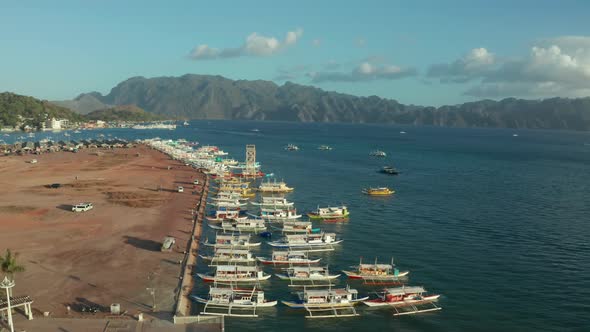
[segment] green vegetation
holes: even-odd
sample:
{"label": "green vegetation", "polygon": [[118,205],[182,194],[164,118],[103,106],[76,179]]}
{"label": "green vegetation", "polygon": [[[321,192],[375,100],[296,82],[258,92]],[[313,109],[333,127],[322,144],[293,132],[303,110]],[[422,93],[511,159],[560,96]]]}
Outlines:
{"label": "green vegetation", "polygon": [[5,255],[0,257],[0,268],[3,273],[7,275],[14,281],[14,274],[20,272],[24,272],[26,267],[19,265],[17,261],[18,253],[13,254],[10,249],[6,249]]}
{"label": "green vegetation", "polygon": [[150,113],[149,113],[134,105],[124,105],[105,109],[93,111],[87,114],[85,117],[90,120],[117,121],[131,121],[135,122],[150,121],[155,121],[164,120],[164,117]]}
{"label": "green vegetation", "polygon": [[0,94],[0,127],[20,127],[21,129],[27,126],[36,129],[41,129],[44,121],[51,118],[62,119],[67,119],[73,122],[84,121],[82,116],[70,110],[53,104],[47,101],[44,101],[31,97],[14,94],[14,93],[5,92]]}

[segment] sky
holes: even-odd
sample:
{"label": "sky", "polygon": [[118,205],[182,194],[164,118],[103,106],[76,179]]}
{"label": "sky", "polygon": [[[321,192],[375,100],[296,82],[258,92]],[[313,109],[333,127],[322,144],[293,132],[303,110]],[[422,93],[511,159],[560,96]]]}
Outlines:
{"label": "sky", "polygon": [[96,91],[106,94],[121,81],[134,76],[154,77],[193,74],[219,75],[233,79],[270,80],[282,85],[287,81],[360,96],[375,95],[408,104],[440,106],[484,99],[571,97],[590,96],[590,1],[511,0],[383,1],[222,1],[110,1],[20,1],[0,0],[0,91],[9,91],[48,100],[72,99],[81,93]]}

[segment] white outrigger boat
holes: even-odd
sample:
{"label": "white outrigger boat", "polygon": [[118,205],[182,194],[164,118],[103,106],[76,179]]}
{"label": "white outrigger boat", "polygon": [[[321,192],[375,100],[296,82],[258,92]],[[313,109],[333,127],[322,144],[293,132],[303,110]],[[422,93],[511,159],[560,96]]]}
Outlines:
{"label": "white outrigger boat", "polygon": [[378,298],[363,301],[364,304],[373,307],[394,307],[394,316],[411,314],[441,310],[442,308],[435,304],[441,296],[437,294],[426,294],[426,290],[422,287],[418,286],[403,286],[401,287],[384,289],[384,291],[378,294]]}
{"label": "white outrigger boat", "polygon": [[302,286],[310,287],[317,286],[327,286],[326,282],[329,284],[333,280],[338,278],[341,274],[330,274],[328,267],[314,266],[294,266],[286,269],[286,273],[275,274],[280,280],[286,280],[292,282],[289,286],[293,287]]}
{"label": "white outrigger boat", "polygon": [[[256,286],[252,290],[246,289],[241,289],[223,288],[211,287],[209,293],[208,298],[203,298],[192,294],[192,298],[197,302],[205,305],[201,314],[210,315],[232,316],[245,317],[258,317],[256,313],[257,308],[275,307],[278,301],[270,301],[265,299],[264,291],[256,290]],[[225,312],[215,312],[223,310]]]}
{"label": "white outrigger boat", "polygon": [[370,284],[376,284],[399,283],[400,279],[406,277],[409,273],[409,271],[399,271],[393,263],[393,257],[391,263],[392,264],[378,264],[376,259],[374,264],[363,264],[361,258],[358,266],[354,266],[355,270],[351,271],[343,270],[342,272],[352,279],[361,279]]}
{"label": "white outrigger boat", "polygon": [[307,252],[299,251],[273,251],[272,256],[270,259],[263,257],[257,257],[257,260],[266,265],[287,265],[291,266],[296,265],[307,265],[314,264],[319,262],[321,258],[313,259],[309,259]]}
{"label": "white outrigger boat", "polygon": [[229,235],[221,234],[217,234],[216,239],[214,243],[210,243],[207,241],[203,242],[204,245],[216,248],[231,248],[236,249],[243,248],[247,248],[260,246],[261,242],[250,242],[250,235],[246,234],[234,235],[236,234]]}
{"label": "white outrigger boat", "polygon": [[232,249],[220,248],[215,250],[214,254],[210,256],[207,256],[199,254],[202,259],[210,262],[209,266],[225,265],[230,264],[248,264],[255,263],[256,259],[248,249]]}
{"label": "white outrigger boat", "polygon": [[262,201],[260,202],[249,202],[253,205],[262,207],[263,208],[286,209],[291,208],[294,204],[293,202],[289,202],[288,200],[283,197],[267,196],[263,196],[261,197]]}
{"label": "white outrigger boat", "polygon": [[218,201],[207,203],[217,208],[236,209],[240,209],[248,204],[246,203],[241,202],[238,200],[222,200]]}
{"label": "white outrigger boat", "polygon": [[274,229],[280,230],[283,233],[309,233],[313,232],[312,223],[309,221],[286,221],[282,223],[282,228],[278,228],[271,225]]}
{"label": "white outrigger boat", "polygon": [[343,239],[336,239],[336,233],[327,233],[321,232],[323,233],[295,234],[288,234],[282,239],[278,241],[268,242],[269,245],[279,248],[293,248],[301,250],[304,249],[307,251],[330,251],[334,250],[333,245],[341,243]]}
{"label": "white outrigger boat", "polygon": [[264,273],[259,267],[255,266],[229,265],[218,265],[214,274],[209,274],[197,273],[197,276],[206,282],[227,283],[255,283],[269,279],[272,276]]}
{"label": "white outrigger boat", "polygon": [[245,219],[248,217],[246,216],[242,216],[242,214],[246,212],[239,209],[233,209],[219,208],[221,209],[215,211],[212,215],[204,217],[210,222],[221,222],[225,220],[232,219]]}
{"label": "white outrigger boat", "polygon": [[354,308],[354,305],[358,304],[368,299],[368,297],[358,298],[358,290],[347,288],[337,289],[306,289],[302,292],[297,292],[298,301],[280,301],[284,304],[295,309],[306,309],[309,315],[305,318],[322,318],[345,317],[357,316],[359,315]]}
{"label": "white outrigger boat", "polygon": [[222,221],[220,226],[214,225],[209,224],[209,227],[217,230],[221,230],[225,232],[248,233],[258,233],[266,231],[267,228],[263,219],[254,219],[245,217],[241,218]]}
{"label": "white outrigger boat", "polygon": [[262,208],[260,212],[260,217],[266,220],[271,221],[280,221],[293,220],[301,218],[301,215],[297,213],[296,209],[284,209],[266,208]]}
{"label": "white outrigger boat", "polygon": [[275,180],[274,182],[270,182],[270,180],[267,182],[262,182],[258,188],[258,191],[264,193],[286,193],[290,192],[294,190],[294,188],[288,187],[285,182],[282,181],[278,182]]}

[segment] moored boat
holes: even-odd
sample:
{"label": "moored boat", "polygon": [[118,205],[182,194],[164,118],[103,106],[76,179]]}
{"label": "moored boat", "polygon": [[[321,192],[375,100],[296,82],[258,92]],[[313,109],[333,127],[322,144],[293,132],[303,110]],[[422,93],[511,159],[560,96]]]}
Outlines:
{"label": "moored boat", "polygon": [[260,217],[266,220],[271,221],[282,221],[300,219],[301,215],[297,213],[296,209],[292,208],[293,209],[284,209],[266,208],[262,208],[260,212]]}
{"label": "moored boat", "polygon": [[404,286],[400,287],[383,289],[385,290],[378,294],[378,298],[363,301],[364,304],[370,307],[388,307],[394,309],[393,315],[395,316],[437,311],[443,309],[436,304],[441,295],[435,294],[428,294],[424,288],[420,286]]}
{"label": "moored boat", "polygon": [[354,271],[343,270],[342,272],[352,279],[361,279],[371,283],[382,283],[399,282],[400,278],[406,277],[409,273],[409,271],[399,271],[393,263],[393,258],[391,264],[378,264],[376,259],[374,264],[362,263],[362,259],[361,259],[358,266],[354,266]]}
{"label": "moored boat", "polygon": [[198,254],[202,259],[210,262],[210,266],[220,265],[235,264],[246,264],[255,263],[256,259],[248,249],[235,249],[219,248],[215,250],[214,255],[204,255]]}
{"label": "moored boat", "polygon": [[283,209],[292,207],[295,203],[289,201],[283,197],[267,196],[261,196],[261,201],[259,202],[251,202],[252,205],[259,206],[265,208]]}
{"label": "moored boat", "polygon": [[257,260],[263,264],[270,265],[307,265],[317,263],[320,261],[320,258],[314,259],[309,259],[307,252],[299,251],[273,251],[271,258],[257,257]]}
{"label": "moored boat", "polygon": [[248,233],[246,232],[258,233],[266,231],[267,227],[266,227],[263,219],[254,219],[245,217],[245,218],[223,220],[220,225],[213,225],[209,224],[209,227],[217,230],[221,230],[226,232]]}
{"label": "moored boat", "polygon": [[353,306],[369,298],[368,297],[358,298],[358,290],[348,288],[312,289],[306,289],[302,292],[297,292],[298,300],[294,301],[280,301],[284,304],[291,308],[298,309],[306,309],[309,315],[308,318],[348,317],[353,316],[358,316]]}
{"label": "moored boat", "polygon": [[264,273],[259,267],[255,266],[229,265],[219,265],[215,267],[215,273],[210,273],[206,274],[200,273],[196,275],[206,282],[231,283],[254,283],[268,279],[272,276]]}
{"label": "moored boat", "polygon": [[[266,300],[264,292],[255,288],[251,289],[238,289],[211,287],[207,298],[192,295],[191,297],[197,302],[206,305],[200,314],[211,315],[233,316],[244,317],[257,317],[256,308],[266,308],[275,306],[279,302]],[[222,308],[227,308],[227,312],[223,312],[213,311]],[[251,313],[242,313],[245,311],[251,311]]]}
{"label": "moored boat", "polygon": [[264,193],[286,193],[290,192],[294,190],[294,188],[288,187],[285,182],[282,181],[278,182],[276,180],[273,182],[269,181],[265,182],[262,182],[258,188],[258,191]]}
{"label": "moored boat", "polygon": [[279,248],[291,248],[306,249],[310,251],[317,249],[318,251],[333,250],[333,246],[342,242],[342,239],[337,239],[335,233],[323,233],[293,234],[288,234],[282,239],[278,241],[268,242],[269,245]]}
{"label": "moored boat", "polygon": [[296,267],[291,267],[286,270],[286,273],[275,274],[279,279],[284,280],[288,280],[293,282],[318,281],[327,281],[332,280],[338,278],[341,274],[330,274],[328,267],[314,266],[294,266]]}
{"label": "moored boat", "polygon": [[314,211],[310,212],[307,214],[310,219],[324,220],[329,221],[339,221],[347,219],[349,216],[349,212],[346,206],[342,205],[342,206],[318,208]]}
{"label": "moored boat", "polygon": [[217,234],[214,244],[207,241],[202,242],[204,245],[216,248],[235,248],[233,249],[246,248],[260,246],[261,242],[251,242],[251,238],[249,234]]}

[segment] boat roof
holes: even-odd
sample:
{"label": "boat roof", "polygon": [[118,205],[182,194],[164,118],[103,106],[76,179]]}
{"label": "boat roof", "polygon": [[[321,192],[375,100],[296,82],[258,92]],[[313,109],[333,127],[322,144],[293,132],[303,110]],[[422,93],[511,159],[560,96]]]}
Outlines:
{"label": "boat roof", "polygon": [[311,233],[309,234],[289,234],[285,235],[287,239],[292,239],[303,238],[314,237],[329,236],[336,237],[336,234],[334,233]]}
{"label": "boat roof", "polygon": [[390,264],[364,264],[364,263],[359,265],[359,268],[364,269],[370,269],[368,268],[375,269],[391,269],[394,267]]}
{"label": "boat roof", "polygon": [[385,289],[386,293],[393,295],[402,295],[406,294],[423,293],[427,291],[422,287],[420,286],[402,286],[404,287],[390,288]]}
{"label": "boat roof", "polygon": [[325,267],[317,266],[296,266],[291,268],[294,272],[301,271],[323,271],[327,269]]}
{"label": "boat roof", "polygon": [[247,249],[230,249],[220,248],[215,251],[215,255],[223,253],[236,254],[247,254],[251,252]]}
{"label": "boat roof", "polygon": [[223,271],[227,272],[232,271],[256,271],[259,269],[255,266],[250,266],[230,265],[220,265],[218,266],[217,267],[217,271]]}
{"label": "boat roof", "polygon": [[260,290],[240,289],[239,290],[228,288],[221,288],[211,287],[210,290],[210,295],[222,295],[226,294],[229,295],[237,293],[241,294],[248,293],[252,293],[256,294],[256,293],[260,292]]}
{"label": "boat roof", "polygon": [[230,239],[228,240],[235,239],[245,239],[249,240],[250,239],[250,235],[249,234],[231,235],[218,234],[216,238],[217,239]]}
{"label": "boat roof", "polygon": [[358,291],[355,289],[339,288],[341,289],[307,289],[306,288],[305,293],[308,297],[311,296],[327,296],[354,294],[358,294]]}

